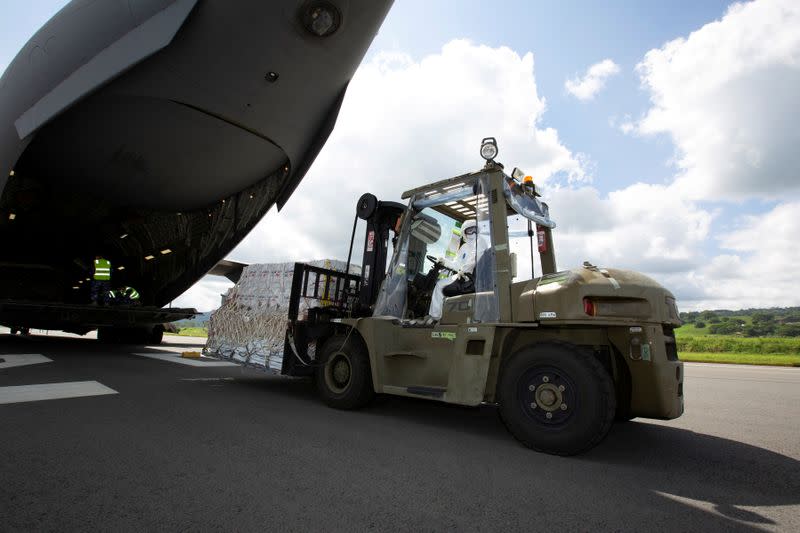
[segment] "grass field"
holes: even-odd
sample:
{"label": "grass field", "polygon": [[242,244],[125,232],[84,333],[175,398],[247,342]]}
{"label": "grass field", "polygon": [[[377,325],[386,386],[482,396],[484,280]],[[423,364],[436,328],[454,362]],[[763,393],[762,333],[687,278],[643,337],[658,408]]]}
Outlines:
{"label": "grass field", "polygon": [[166,335],[182,336],[199,337],[207,337],[208,333],[206,328],[198,327],[192,327],[188,328],[182,328],[179,333],[173,333],[165,332]]}
{"label": "grass field", "polygon": [[757,365],[780,366],[791,366],[800,367],[800,355],[771,354],[749,353],[690,352],[679,352],[680,359],[685,362],[698,362],[717,363],[734,364]]}
{"label": "grass field", "polygon": [[708,326],[704,328],[696,328],[694,324],[686,324],[675,330],[680,360],[691,362],[705,362],[758,365],[800,366],[800,338],[772,337],[757,337],[751,338],[732,335],[711,335],[708,331]]}

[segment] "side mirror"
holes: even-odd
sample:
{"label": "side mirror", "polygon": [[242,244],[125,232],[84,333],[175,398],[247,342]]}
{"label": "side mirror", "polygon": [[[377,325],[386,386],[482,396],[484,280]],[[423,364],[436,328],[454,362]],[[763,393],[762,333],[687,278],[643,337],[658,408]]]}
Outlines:
{"label": "side mirror", "polygon": [[511,277],[512,279],[517,277],[517,254],[515,253],[510,253],[509,256],[510,263]]}

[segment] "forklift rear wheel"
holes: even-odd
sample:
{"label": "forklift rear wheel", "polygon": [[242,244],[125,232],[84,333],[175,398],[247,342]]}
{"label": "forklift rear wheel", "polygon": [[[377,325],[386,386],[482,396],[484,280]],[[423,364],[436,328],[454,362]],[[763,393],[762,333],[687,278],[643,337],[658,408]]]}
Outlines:
{"label": "forklift rear wheel", "polygon": [[536,450],[557,455],[574,455],[592,448],[606,436],[614,420],[616,405],[613,381],[601,363],[589,353],[569,344],[546,344],[525,348],[513,355],[504,367],[498,383],[499,415],[512,435],[527,446]]}
{"label": "forklift rear wheel", "polygon": [[352,409],[364,406],[373,398],[374,394],[369,359],[366,351],[358,339],[337,334],[326,341],[320,354],[319,361],[315,374],[316,387],[321,397],[329,406],[340,409]]}

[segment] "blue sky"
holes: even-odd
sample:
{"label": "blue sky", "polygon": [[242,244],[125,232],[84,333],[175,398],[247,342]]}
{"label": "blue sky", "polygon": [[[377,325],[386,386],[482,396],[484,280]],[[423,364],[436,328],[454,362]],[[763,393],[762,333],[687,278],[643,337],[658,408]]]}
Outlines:
{"label": "blue sky", "polygon": [[[646,52],[676,38],[682,37],[723,16],[732,1],[681,1],[662,2],[622,1],[609,2],[565,1],[561,2],[523,1],[503,2],[502,6],[478,0],[450,1],[400,0],[395,4],[371,49],[371,55],[381,50],[398,50],[419,58],[438,51],[444,42],[465,37],[476,43],[497,47],[506,46],[521,53],[534,52],[537,85],[548,106],[542,122],[557,128],[564,143],[574,152],[586,154],[591,160],[594,185],[601,191],[608,192],[637,182],[668,183],[676,173],[671,163],[676,148],[666,134],[646,138],[630,136],[609,127],[609,120],[623,121],[626,116],[638,118],[649,108],[649,93],[643,90],[635,68]],[[563,81],[585,72],[585,68],[605,58],[612,58],[621,70],[591,102],[579,102],[565,90]],[[757,214],[766,210],[773,203],[750,199],[737,201],[735,206],[708,202],[722,213],[712,224],[723,228],[732,224],[731,212]],[[705,244],[705,251],[712,253],[717,250],[716,242],[710,238]]]}
{"label": "blue sky", "polygon": [[[800,108],[792,94],[800,93],[800,3],[793,0],[760,0],[738,4],[720,1],[509,2],[397,0],[352,82],[334,134],[285,211],[271,213],[230,257],[248,262],[298,260],[347,255],[335,242],[344,241],[353,201],[363,189],[389,196],[434,178],[457,174],[471,164],[480,137],[498,134],[502,160],[513,167],[524,163],[541,183],[559,226],[557,242],[562,267],[588,258],[598,264],[642,270],[675,291],[684,309],[800,305],[790,272],[800,259],[796,247],[800,221],[798,130]],[[4,68],[26,39],[66,2],[61,1],[5,2],[0,20],[0,68]],[[319,234],[302,234],[295,230],[318,217],[317,191],[324,178],[344,173],[353,176],[346,192],[354,196]],[[217,301],[225,282],[204,279],[178,303],[205,308]],[[587,89],[591,67],[605,71],[594,90]],[[401,150],[419,150],[420,131],[429,141],[413,162]],[[582,99],[566,89],[569,80],[589,91]],[[758,287],[747,274],[757,272]],[[372,143],[367,154],[359,143]],[[462,138],[465,146],[453,147]]]}
{"label": "blue sky", "polygon": [[[497,47],[507,46],[520,53],[534,52],[537,86],[547,102],[546,123],[557,127],[565,143],[574,151],[589,154],[597,164],[596,183],[604,188],[621,186],[643,179],[653,181],[670,179],[672,173],[664,166],[674,150],[668,139],[635,140],[618,133],[610,136],[608,121],[610,117],[637,116],[646,110],[649,95],[639,88],[639,80],[633,69],[647,51],[677,37],[682,36],[723,15],[730,2],[706,1],[643,2],[637,1],[597,2],[544,2],[520,1],[497,3],[481,1],[447,1],[401,0],[396,2],[372,47],[372,53],[378,50],[400,50],[418,58],[438,51],[447,41],[465,37],[476,43]],[[612,58],[621,68],[620,74],[610,81],[607,89],[588,104],[577,102],[564,90],[564,80],[581,73],[589,66],[605,58]]]}

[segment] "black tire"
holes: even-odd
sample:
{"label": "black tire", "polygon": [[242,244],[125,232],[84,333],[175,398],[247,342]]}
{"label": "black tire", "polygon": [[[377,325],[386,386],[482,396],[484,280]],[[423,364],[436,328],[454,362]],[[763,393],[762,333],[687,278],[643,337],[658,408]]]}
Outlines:
{"label": "black tire", "polygon": [[112,344],[118,342],[118,338],[117,331],[112,327],[104,326],[97,329],[97,340],[102,343],[108,344]]}
{"label": "black tire", "polygon": [[315,381],[319,395],[326,404],[337,409],[355,409],[366,405],[374,398],[374,392],[369,358],[365,348],[358,337],[352,334],[348,337],[344,335],[336,335],[327,340],[318,354],[318,365],[315,371]]}
{"label": "black tire", "polygon": [[137,327],[109,326],[103,326],[98,328],[97,337],[101,343],[110,344],[120,344],[143,345],[160,344],[163,337],[163,330],[160,326],[152,327],[141,326]]}
{"label": "black tire", "polygon": [[158,324],[158,325],[153,326],[149,334],[148,344],[155,345],[160,345],[163,339],[164,329],[162,325]]}
{"label": "black tire", "polygon": [[614,420],[616,410],[615,391],[613,381],[601,363],[589,352],[581,350],[573,345],[548,343],[527,347],[512,355],[502,369],[497,388],[500,417],[511,434],[525,445],[538,451],[559,455],[575,455],[594,447],[606,436]]}

